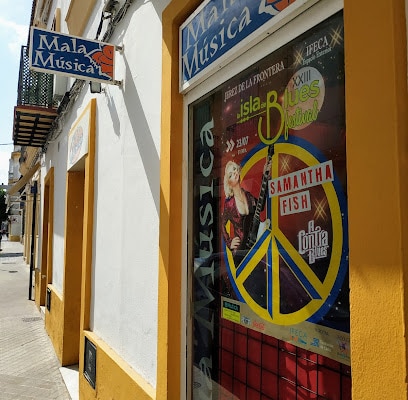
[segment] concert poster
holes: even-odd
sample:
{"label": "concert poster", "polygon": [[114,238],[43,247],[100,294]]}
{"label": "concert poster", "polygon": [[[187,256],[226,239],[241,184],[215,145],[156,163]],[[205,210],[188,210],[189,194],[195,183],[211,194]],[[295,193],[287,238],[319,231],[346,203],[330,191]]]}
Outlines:
{"label": "concert poster", "polygon": [[338,13],[271,54],[217,88],[191,107],[193,130],[193,162],[194,278],[193,285],[195,358],[198,364],[217,342],[216,325],[225,320],[288,342],[350,366],[347,199],[344,54],[343,13]]}

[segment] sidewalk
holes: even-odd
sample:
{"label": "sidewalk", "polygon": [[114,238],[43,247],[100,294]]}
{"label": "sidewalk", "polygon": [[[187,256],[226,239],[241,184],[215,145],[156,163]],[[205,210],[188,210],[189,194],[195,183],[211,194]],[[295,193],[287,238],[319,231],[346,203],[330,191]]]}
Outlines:
{"label": "sidewalk", "polygon": [[[1,244],[0,261],[0,400],[72,400],[66,387],[59,368],[59,363],[50,340],[44,328],[44,321],[34,302],[28,299],[29,291],[29,267],[23,259],[23,246],[19,243],[6,241],[4,236]],[[31,296],[34,298],[34,288]]]}

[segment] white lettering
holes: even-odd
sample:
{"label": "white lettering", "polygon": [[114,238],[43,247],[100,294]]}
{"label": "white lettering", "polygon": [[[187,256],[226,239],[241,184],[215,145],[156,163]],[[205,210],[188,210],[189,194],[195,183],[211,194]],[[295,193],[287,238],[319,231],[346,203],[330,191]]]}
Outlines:
{"label": "white lettering", "polygon": [[320,226],[314,226],[314,220],[308,222],[308,232],[301,230],[298,234],[298,238],[299,254],[303,255],[304,254],[308,253],[309,259],[309,264],[313,264],[318,259],[326,258],[328,253],[328,231],[322,230]]}
{"label": "white lettering", "polygon": [[332,160],[319,164],[273,179],[268,182],[269,190],[269,196],[272,197],[308,188],[329,182],[334,180],[334,176]]}

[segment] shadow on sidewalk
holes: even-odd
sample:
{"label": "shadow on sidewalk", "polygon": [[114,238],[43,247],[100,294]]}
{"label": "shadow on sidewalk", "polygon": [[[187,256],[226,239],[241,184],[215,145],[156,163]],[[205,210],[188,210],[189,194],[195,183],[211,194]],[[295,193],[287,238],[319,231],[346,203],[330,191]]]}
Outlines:
{"label": "shadow on sidewalk", "polygon": [[7,257],[16,257],[23,256],[23,253],[22,252],[16,253],[5,253],[1,252],[1,249],[0,252],[0,258]]}

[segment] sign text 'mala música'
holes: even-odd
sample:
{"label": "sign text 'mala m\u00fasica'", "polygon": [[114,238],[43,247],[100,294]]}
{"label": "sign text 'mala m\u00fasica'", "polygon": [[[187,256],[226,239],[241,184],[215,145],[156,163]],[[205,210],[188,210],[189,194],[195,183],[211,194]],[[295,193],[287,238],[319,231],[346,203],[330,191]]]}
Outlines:
{"label": "sign text 'mala m\u00fasica'", "polygon": [[180,62],[181,88],[241,41],[259,28],[296,0],[207,0],[188,18],[180,28]]}
{"label": "sign text 'mala m\u00fasica'", "polygon": [[62,34],[58,32],[44,30],[32,27],[31,32],[30,63],[30,68],[37,71],[63,75],[89,80],[110,83],[114,83],[114,60],[115,46],[110,44],[92,40],[86,40],[78,37]]}

